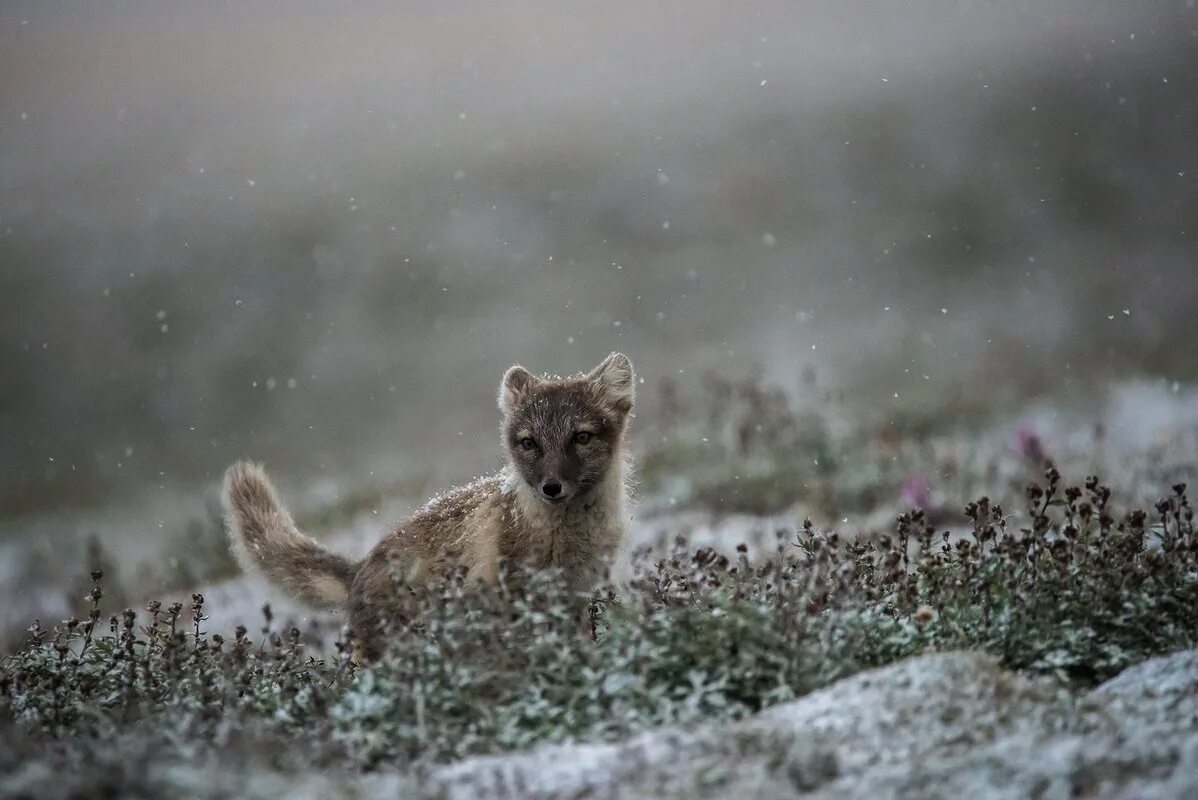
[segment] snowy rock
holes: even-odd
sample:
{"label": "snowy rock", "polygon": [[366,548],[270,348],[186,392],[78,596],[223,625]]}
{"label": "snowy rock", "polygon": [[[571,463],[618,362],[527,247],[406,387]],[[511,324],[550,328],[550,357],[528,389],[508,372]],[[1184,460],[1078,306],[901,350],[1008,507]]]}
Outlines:
{"label": "snowy rock", "polygon": [[1090,695],[1091,699],[1106,706],[1110,712],[1122,716],[1133,716],[1143,723],[1170,724],[1175,721],[1188,721],[1192,726],[1198,718],[1198,650],[1191,650],[1164,657],[1152,659],[1130,668],[1097,688]]}

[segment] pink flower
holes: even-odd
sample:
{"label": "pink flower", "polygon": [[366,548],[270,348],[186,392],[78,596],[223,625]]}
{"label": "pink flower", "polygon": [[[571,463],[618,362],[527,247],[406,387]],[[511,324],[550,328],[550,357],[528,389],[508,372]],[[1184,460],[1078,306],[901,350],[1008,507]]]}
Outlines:
{"label": "pink flower", "polygon": [[904,505],[911,508],[928,509],[931,504],[931,493],[929,485],[925,477],[917,472],[908,475],[903,484],[900,495]]}
{"label": "pink flower", "polygon": [[1031,426],[1022,426],[1015,431],[1015,449],[1025,458],[1041,463],[1046,458],[1041,439]]}

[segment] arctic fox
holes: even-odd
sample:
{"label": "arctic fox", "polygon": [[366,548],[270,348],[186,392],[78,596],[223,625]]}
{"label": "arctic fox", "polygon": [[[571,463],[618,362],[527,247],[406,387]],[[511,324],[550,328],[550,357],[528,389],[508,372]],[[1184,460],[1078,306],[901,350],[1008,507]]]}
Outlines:
{"label": "arctic fox", "polygon": [[386,537],[360,562],[332,552],[298,530],[260,466],[242,460],[226,472],[224,491],[226,522],[234,553],[244,568],[253,567],[297,599],[317,607],[346,609],[360,659],[371,660],[381,652],[386,619],[398,614],[396,580],[419,586],[453,565],[465,569],[469,578],[494,585],[504,564],[512,581],[518,581],[525,568],[560,570],[570,588],[584,593],[599,583],[625,539],[628,519],[626,427],[634,396],[633,365],[625,355],[613,352],[591,372],[562,379],[535,376],[519,364],[505,371],[497,400],[503,417],[501,429],[507,464],[500,472],[434,498]]}

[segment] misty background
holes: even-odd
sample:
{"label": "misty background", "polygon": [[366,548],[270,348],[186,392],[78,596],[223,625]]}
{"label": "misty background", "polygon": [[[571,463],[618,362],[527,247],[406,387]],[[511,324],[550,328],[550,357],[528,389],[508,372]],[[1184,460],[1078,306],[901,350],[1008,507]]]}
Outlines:
{"label": "misty background", "polygon": [[173,507],[211,494],[225,466],[240,456],[264,460],[286,487],[381,482],[415,472],[441,487],[497,465],[495,387],[508,364],[561,374],[588,368],[613,349],[629,353],[643,379],[639,425],[650,425],[661,379],[687,380],[706,371],[752,372],[796,390],[809,374],[873,415],[900,403],[1096,402],[1109,382],[1127,377],[1187,382],[1198,375],[1195,344],[1198,189],[1198,13],[1193,2],[618,2],[189,3],[3,3],[0,17],[0,520],[8,533],[82,530],[121,510],[136,537],[152,536]]}

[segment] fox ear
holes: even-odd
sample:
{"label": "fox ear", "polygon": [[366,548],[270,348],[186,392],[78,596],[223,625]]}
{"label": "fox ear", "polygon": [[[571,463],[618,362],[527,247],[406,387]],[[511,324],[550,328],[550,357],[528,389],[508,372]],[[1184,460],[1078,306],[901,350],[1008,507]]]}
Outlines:
{"label": "fox ear", "polygon": [[621,413],[628,413],[633,405],[634,395],[634,374],[632,365],[628,357],[621,353],[613,352],[590,373],[586,376],[597,388],[611,406]]}
{"label": "fox ear", "polygon": [[511,412],[525,395],[535,384],[537,380],[528,370],[518,364],[509,368],[504,375],[498,391],[498,408],[506,414]]}

